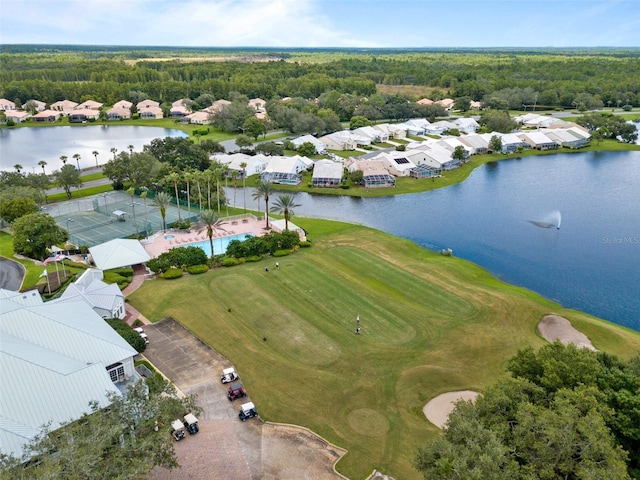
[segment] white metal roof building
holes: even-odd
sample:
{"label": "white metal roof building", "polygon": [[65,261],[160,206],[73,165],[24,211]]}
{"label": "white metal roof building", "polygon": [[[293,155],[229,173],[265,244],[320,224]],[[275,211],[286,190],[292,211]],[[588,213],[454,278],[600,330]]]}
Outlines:
{"label": "white metal roof building", "polygon": [[2,376],[0,394],[0,452],[20,457],[26,453],[23,448],[47,423],[52,430],[91,411],[88,403],[95,401],[101,406],[108,406],[107,392],[119,394],[121,386],[130,379],[139,378],[134,369],[133,357],[137,352],[84,302],[57,304],[29,301],[25,304],[22,296],[13,297],[0,289],[3,298],[0,313],[0,369]]}
{"label": "white metal roof building", "polygon": [[319,160],[315,162],[312,178],[312,185],[315,187],[332,187],[339,186],[343,176],[344,167],[342,164],[328,160]]}
{"label": "white metal roof building", "polygon": [[89,248],[89,251],[97,267],[102,270],[106,270],[145,263],[151,258],[139,241],[134,239],[115,239]]}

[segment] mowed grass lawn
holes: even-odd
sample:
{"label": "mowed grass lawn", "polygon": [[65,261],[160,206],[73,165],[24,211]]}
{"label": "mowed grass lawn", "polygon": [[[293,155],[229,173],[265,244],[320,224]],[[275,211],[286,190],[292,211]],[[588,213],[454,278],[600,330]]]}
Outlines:
{"label": "mowed grass lawn", "polygon": [[[170,315],[235,364],[263,419],[306,426],[349,452],[337,465],[338,470],[351,479],[363,479],[376,468],[399,479],[420,479],[412,464],[417,447],[440,431],[426,420],[421,408],[428,400],[445,391],[468,389],[481,391],[504,374],[505,361],[528,344],[539,348],[544,342],[535,331],[542,315],[552,312],[562,315],[590,336],[596,347],[626,358],[640,352],[640,334],[574,311],[567,310],[528,291],[499,282],[483,270],[466,261],[429,252],[408,241],[363,227],[333,222],[296,218],[296,223],[308,230],[314,246],[278,260],[281,268],[274,270],[275,258],[170,281],[152,280],[128,298],[133,305],[154,321]],[[361,335],[354,335],[357,314],[361,319]]]}

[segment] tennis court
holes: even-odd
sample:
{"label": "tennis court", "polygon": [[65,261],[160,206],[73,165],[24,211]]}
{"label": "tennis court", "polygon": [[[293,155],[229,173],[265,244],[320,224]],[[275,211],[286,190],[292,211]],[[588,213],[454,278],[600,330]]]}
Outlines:
{"label": "tennis court", "polygon": [[[57,224],[69,232],[69,241],[75,245],[93,246],[117,238],[125,238],[138,233],[147,236],[153,232],[162,231],[162,218],[159,208],[154,206],[152,200],[128,195],[120,190],[90,197],[47,205],[42,209],[56,219]],[[166,207],[166,222],[167,226],[179,219],[178,209],[174,204]],[[180,211],[180,219],[185,220],[190,218],[192,223],[198,220],[197,209],[188,210],[183,207]]]}

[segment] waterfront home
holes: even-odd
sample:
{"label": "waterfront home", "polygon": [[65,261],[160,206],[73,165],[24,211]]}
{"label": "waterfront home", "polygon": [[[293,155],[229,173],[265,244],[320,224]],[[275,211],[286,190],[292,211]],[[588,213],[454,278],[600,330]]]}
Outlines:
{"label": "waterfront home", "polygon": [[362,185],[366,188],[376,188],[395,187],[396,182],[395,177],[388,172],[383,162],[379,160],[367,160],[347,159],[345,163],[347,170],[351,173],[357,171],[362,171],[363,175]]}
{"label": "waterfront home", "polygon": [[521,137],[514,133],[510,133],[504,134],[496,132],[491,133],[493,134],[486,134],[491,136],[496,135],[500,137],[502,144],[502,148],[501,153],[512,153],[517,151],[522,148],[528,148],[527,144]]}
{"label": "waterfront home", "polygon": [[227,100],[221,99],[213,102],[211,106],[208,107],[203,110],[204,111],[210,114],[213,114],[219,111],[226,106],[231,104],[231,102]]}
{"label": "waterfront home", "polygon": [[149,107],[139,111],[139,117],[142,119],[162,119],[163,117],[163,113],[161,108],[157,107]]}
{"label": "waterfront home", "polygon": [[580,128],[574,127],[569,128],[554,128],[544,129],[543,132],[549,138],[559,143],[562,147],[571,148],[581,148],[589,145],[590,135]]}
{"label": "waterfront home", "polygon": [[560,147],[560,143],[552,139],[541,131],[527,131],[516,134],[528,145],[528,147],[543,151],[546,150],[556,149]]}
{"label": "waterfront home", "polygon": [[29,99],[25,104],[25,105],[31,102],[34,106],[36,112],[42,112],[47,109],[46,108],[46,103],[38,100],[33,99]]}
{"label": "waterfront home", "polygon": [[20,110],[9,110],[5,112],[5,116],[7,121],[12,121],[17,124],[22,122],[26,120],[31,117],[31,114],[28,112]]}
{"label": "waterfront home", "polygon": [[[211,114],[204,111],[199,111],[197,112],[190,113],[183,116],[181,122],[183,123],[187,123],[200,125],[209,124],[211,123]],[[172,118],[174,114],[174,109],[172,109]],[[186,107],[182,107],[183,109]]]}
{"label": "waterfront home", "polygon": [[[262,154],[252,155],[248,155],[243,153],[221,154],[217,153],[210,156],[211,161],[216,161],[225,165],[231,170],[238,172],[238,178],[242,178],[243,174],[247,177],[259,174],[264,171],[269,162],[271,157],[266,156]],[[243,169],[242,164],[246,164]]]}
{"label": "waterfront home", "polygon": [[483,154],[488,153],[488,148],[490,137],[488,141],[485,135],[480,135],[473,133],[475,134],[463,135],[457,138],[462,143],[467,147],[471,149],[471,154]]}
{"label": "waterfront home", "polygon": [[338,187],[340,184],[344,173],[344,168],[342,164],[329,160],[319,160],[315,162],[312,178],[312,186],[317,187]]}
{"label": "waterfront home", "polygon": [[32,121],[38,123],[52,123],[62,117],[62,112],[47,109],[36,114],[32,116]]}
{"label": "waterfront home", "polygon": [[131,111],[129,108],[119,107],[113,107],[107,111],[107,120],[123,120],[131,118]]}
{"label": "waterfront home", "polygon": [[382,152],[370,159],[373,161],[381,161],[388,173],[389,173],[397,177],[403,177],[410,176],[410,171],[417,166],[407,157],[406,152],[393,151],[389,152]]}
{"label": "waterfront home", "polygon": [[97,120],[100,115],[100,110],[95,110],[84,109],[80,110],[75,110],[69,113],[69,123],[82,123],[91,120]]}
{"label": "waterfront home", "polygon": [[[177,118],[182,119],[188,115],[192,114],[191,109],[183,105],[173,105],[170,110],[170,118]],[[187,122],[190,123],[195,123],[202,124],[206,122],[206,118],[203,122]],[[204,112],[194,112],[197,113],[204,113],[205,117],[209,115]]]}
{"label": "waterfront home", "polygon": [[313,162],[307,158],[296,155],[292,157],[285,157],[277,156],[269,157],[269,163],[260,174],[260,180],[279,184],[296,185],[302,181],[302,177],[301,173],[312,166]]}

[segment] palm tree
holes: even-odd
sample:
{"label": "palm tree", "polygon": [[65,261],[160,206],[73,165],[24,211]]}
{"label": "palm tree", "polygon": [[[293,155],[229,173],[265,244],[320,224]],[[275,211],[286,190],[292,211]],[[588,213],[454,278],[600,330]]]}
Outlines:
{"label": "palm tree", "polygon": [[203,207],[202,206],[202,198],[201,183],[204,179],[204,172],[197,170],[196,169],[193,173],[193,178],[196,183],[198,193],[199,211],[202,211]]}
{"label": "palm tree", "polygon": [[294,214],[293,209],[301,205],[295,203],[295,196],[288,193],[284,193],[279,196],[272,208],[271,211],[276,212],[283,215],[285,220],[285,231],[288,231],[288,223],[290,219]]}
{"label": "palm tree", "polygon": [[73,155],[73,158],[76,160],[77,164],[77,169],[80,170],[79,163],[80,158],[81,160],[81,155],[77,153]]}
{"label": "palm tree", "polygon": [[130,150],[130,154],[134,153],[133,152],[134,146],[130,144],[129,146],[128,144],[128,149]]}
{"label": "palm tree", "polygon": [[141,193],[140,196],[143,200],[144,204],[144,210],[145,228],[146,236],[149,236],[149,229],[147,228],[149,224],[147,216],[147,202],[148,190],[145,186],[144,189]]}
{"label": "palm tree", "polygon": [[181,176],[177,170],[173,170],[166,178],[173,183],[176,197],[176,204],[178,208],[178,221],[181,222],[180,206],[179,202],[178,187],[178,183],[181,179]]}
{"label": "palm tree", "polygon": [[166,210],[167,206],[171,203],[172,197],[165,192],[158,192],[153,201],[153,205],[159,208],[161,214],[163,227],[163,231],[166,231]]}
{"label": "palm tree", "polygon": [[115,161],[116,158],[116,154],[118,150],[117,148],[113,147],[110,150],[110,151],[113,155]]}
{"label": "palm tree", "polygon": [[211,250],[211,258],[213,259],[214,255],[213,240],[213,236],[215,231],[220,230],[225,231],[222,227],[222,220],[215,211],[208,209],[200,213],[200,224],[198,232],[200,233],[202,230],[206,230],[206,234],[209,239]]}
{"label": "palm tree", "polygon": [[185,180],[186,184],[187,202],[189,217],[191,217],[190,191],[190,185],[191,183],[194,179],[194,173],[190,168],[183,173],[183,179]]}
{"label": "palm tree", "polygon": [[45,174],[45,167],[47,164],[47,162],[43,160],[42,160],[38,162],[38,165],[41,166],[42,170],[43,170],[43,174]]}
{"label": "palm tree", "polygon": [[231,175],[232,176],[234,193],[233,200],[233,205],[234,213],[235,215],[236,203],[237,183],[238,171],[236,170],[232,170]]}
{"label": "palm tree", "polygon": [[64,155],[60,156],[60,158],[61,162],[62,160],[63,165],[66,165],[66,160],[67,162],[68,157]]}
{"label": "palm tree", "polygon": [[256,200],[264,199],[265,203],[265,207],[266,229],[269,229],[269,220],[268,216],[269,208],[269,196],[274,192],[273,183],[266,181],[260,181],[255,190],[253,194],[253,199]]}
{"label": "palm tree", "polygon": [[246,217],[246,170],[247,164],[246,162],[242,162],[241,161],[240,166],[242,169],[243,190],[243,206],[244,214]]}
{"label": "palm tree", "polygon": [[23,166],[19,164],[15,164],[17,165],[14,165],[15,170],[16,168],[17,173],[21,173],[21,171],[23,168]]}
{"label": "palm tree", "polygon": [[99,152],[95,150],[92,153],[93,157],[94,156],[96,163],[96,167],[100,166],[98,164],[98,158]]}

